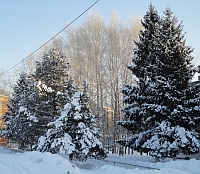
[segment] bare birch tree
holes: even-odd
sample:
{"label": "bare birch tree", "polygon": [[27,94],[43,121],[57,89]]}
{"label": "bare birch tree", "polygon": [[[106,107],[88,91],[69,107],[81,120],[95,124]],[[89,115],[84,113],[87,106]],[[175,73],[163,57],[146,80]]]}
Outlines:
{"label": "bare birch tree", "polygon": [[92,13],[87,21],[80,26],[67,31],[66,44],[67,54],[70,58],[71,67],[70,71],[74,78],[76,84],[80,85],[83,79],[87,79],[89,83],[89,90],[90,98],[92,102],[90,102],[90,107],[93,112],[99,112],[104,105],[103,94],[102,90],[106,88],[103,87],[104,83],[105,77],[103,62],[103,57],[105,53],[106,44],[105,42],[105,38],[106,26],[100,14],[96,13]]}
{"label": "bare birch tree", "polygon": [[4,70],[0,70],[0,95],[4,95],[9,96],[11,95],[11,90],[13,83],[11,74],[7,72],[5,73],[4,74]]}
{"label": "bare birch tree", "polygon": [[83,79],[87,79],[89,85],[90,107],[94,113],[101,116],[102,122],[107,125],[106,120],[111,120],[105,118],[105,108],[110,108],[113,110],[112,121],[113,139],[117,138],[118,132],[114,122],[121,119],[120,109],[122,106],[122,95],[121,90],[124,84],[133,80],[131,74],[127,70],[126,66],[131,62],[134,45],[134,40],[137,40],[138,34],[141,27],[140,22],[140,18],[132,18],[127,25],[122,24],[118,15],[115,11],[112,14],[109,23],[106,24],[99,13],[94,12],[89,15],[89,19],[78,27],[67,30],[66,35],[66,40],[65,51],[70,60],[71,67],[70,71],[75,83],[80,86]]}

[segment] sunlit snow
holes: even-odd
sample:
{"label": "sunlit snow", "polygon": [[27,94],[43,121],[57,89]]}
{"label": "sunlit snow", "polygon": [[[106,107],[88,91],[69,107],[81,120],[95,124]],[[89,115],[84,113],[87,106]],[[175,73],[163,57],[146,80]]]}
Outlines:
{"label": "sunlit snow", "polygon": [[[176,174],[200,174],[200,161],[195,159],[187,160],[178,160],[174,161],[171,159],[167,159],[163,161],[156,163],[154,162],[154,158],[147,156],[140,156],[137,152],[133,155],[126,155],[122,156],[114,155],[110,155],[103,161],[90,159],[85,162],[76,162],[72,161],[72,163],[69,162],[67,157],[49,153],[31,152],[17,152],[9,150],[3,147],[0,147],[0,174],[167,174],[171,173]],[[132,167],[125,164],[134,164],[134,165],[150,167],[154,168],[158,168],[160,170],[152,169],[143,169],[139,167]],[[114,163],[111,161],[122,162],[120,163]]]}

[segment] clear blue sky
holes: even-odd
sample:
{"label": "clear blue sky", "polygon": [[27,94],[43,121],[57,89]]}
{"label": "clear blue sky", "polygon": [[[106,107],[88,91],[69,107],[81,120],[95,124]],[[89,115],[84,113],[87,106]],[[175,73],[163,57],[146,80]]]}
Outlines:
{"label": "clear blue sky", "polygon": [[[65,26],[73,20],[96,1],[94,0],[22,0],[0,0],[0,70],[2,69],[6,70],[13,66],[34,51],[41,45],[62,29]],[[91,9],[98,12],[99,12],[105,20],[109,20],[111,12],[114,10],[118,12],[122,22],[126,22],[130,13],[144,17],[150,3],[152,3],[158,11],[160,15],[163,15],[162,11],[167,7],[171,7],[179,21],[183,21],[185,36],[187,42],[186,43],[194,48],[193,56],[196,58],[194,62],[196,65],[200,64],[200,12],[200,0],[142,0],[101,0]],[[77,26],[87,19],[89,13],[86,13],[71,26]]]}

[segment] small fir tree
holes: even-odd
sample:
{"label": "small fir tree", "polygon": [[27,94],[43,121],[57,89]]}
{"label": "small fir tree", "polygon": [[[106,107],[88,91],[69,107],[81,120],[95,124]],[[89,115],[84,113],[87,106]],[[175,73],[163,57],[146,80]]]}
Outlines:
{"label": "small fir tree", "polygon": [[[56,153],[60,152],[69,154],[73,159],[80,160],[85,160],[88,158],[105,158],[105,151],[99,139],[98,129],[97,129],[94,118],[94,115],[92,115],[88,106],[89,99],[86,92],[87,86],[86,83],[83,92],[78,91],[74,93],[71,102],[67,103],[64,108],[61,115],[53,122],[48,125],[52,127],[45,136],[41,138],[37,147],[37,150],[44,151],[48,151]],[[67,142],[65,140],[67,136]],[[65,141],[63,144],[63,140]]]}
{"label": "small fir tree", "polygon": [[88,106],[89,104],[89,98],[87,93],[88,91],[88,85],[85,80],[84,82],[83,80],[83,92],[76,92],[73,97],[72,100],[71,105],[72,103],[71,108],[73,111],[69,118],[69,123],[72,125],[69,131],[70,136],[71,135],[73,143],[75,144],[75,150],[73,153],[73,158],[79,160],[85,160],[88,158],[95,158],[99,159],[107,157],[106,156],[105,150],[102,145],[102,144],[99,139],[100,137],[99,132],[97,126],[95,122],[95,117],[91,112]]}

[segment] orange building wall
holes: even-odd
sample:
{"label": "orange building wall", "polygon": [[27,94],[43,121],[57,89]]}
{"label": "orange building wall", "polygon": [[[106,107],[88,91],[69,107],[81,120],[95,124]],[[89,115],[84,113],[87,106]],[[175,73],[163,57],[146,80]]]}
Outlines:
{"label": "orange building wall", "polygon": [[[5,127],[4,121],[1,119],[1,117],[5,115],[5,114],[8,110],[7,104],[8,102],[8,98],[9,97],[5,96],[0,95],[0,125],[0,129]],[[0,137],[0,145],[6,146],[7,142],[5,138],[4,137]]]}

